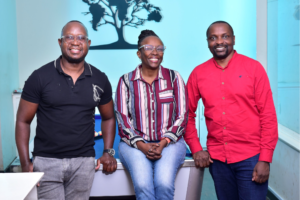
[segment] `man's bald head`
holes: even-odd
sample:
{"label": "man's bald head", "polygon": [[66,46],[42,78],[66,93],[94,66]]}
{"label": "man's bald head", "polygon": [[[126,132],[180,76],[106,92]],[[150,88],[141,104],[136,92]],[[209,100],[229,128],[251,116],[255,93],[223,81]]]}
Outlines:
{"label": "man's bald head", "polygon": [[61,32],[61,36],[63,36],[63,33],[66,26],[71,23],[78,23],[82,26],[84,27],[86,34],[87,38],[88,36],[88,31],[84,24],[82,22],[75,20],[71,20],[73,21],[70,21],[63,27]]}

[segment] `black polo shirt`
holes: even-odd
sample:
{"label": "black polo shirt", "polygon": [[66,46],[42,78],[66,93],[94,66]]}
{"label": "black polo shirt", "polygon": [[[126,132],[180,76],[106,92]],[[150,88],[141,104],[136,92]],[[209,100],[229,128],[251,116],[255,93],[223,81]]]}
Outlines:
{"label": "black polo shirt", "polygon": [[34,150],[33,155],[38,156],[58,158],[70,158],[84,156],[95,156],[94,145],[94,117],[95,107],[108,103],[112,100],[112,91],[110,82],[105,74],[91,65],[85,62],[84,67],[84,71],[77,80],[74,86],[72,78],[63,72],[60,63],[61,56],[58,59],[49,63],[34,71],[25,83],[22,95],[22,99],[34,103],[38,104],[37,115],[37,122],[36,135],[34,141]]}

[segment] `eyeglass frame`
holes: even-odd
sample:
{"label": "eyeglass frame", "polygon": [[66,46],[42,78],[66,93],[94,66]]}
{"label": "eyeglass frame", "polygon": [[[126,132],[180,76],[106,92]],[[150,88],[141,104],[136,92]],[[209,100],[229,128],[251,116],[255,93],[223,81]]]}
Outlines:
{"label": "eyeglass frame", "polygon": [[[141,48],[146,46],[146,45],[151,46],[153,46],[154,47],[152,51],[151,52],[155,51],[154,50],[154,48],[158,53],[161,52],[156,50],[158,49],[156,49],[158,46],[156,47],[154,45],[145,44],[145,45],[143,45],[137,49],[141,49]],[[166,46],[160,45],[159,46],[162,46],[164,47],[164,50],[160,53],[164,53],[165,49],[166,51]]]}
{"label": "eyeglass frame", "polygon": [[[83,43],[84,42],[77,39],[79,38],[77,37],[82,36],[86,37],[85,41],[89,41],[88,37],[84,35],[76,35],[77,36],[72,35],[64,35],[63,37],[62,35],[60,39],[64,39],[64,41],[68,43],[71,42],[75,41],[75,39],[76,37],[76,41],[81,42],[79,43]],[[73,36],[73,40],[72,40],[68,42],[65,40],[65,37],[68,36]]]}

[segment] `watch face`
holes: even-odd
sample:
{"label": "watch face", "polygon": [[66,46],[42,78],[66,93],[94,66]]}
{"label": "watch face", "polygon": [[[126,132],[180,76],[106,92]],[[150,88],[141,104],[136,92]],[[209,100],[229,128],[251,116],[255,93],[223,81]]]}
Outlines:
{"label": "watch face", "polygon": [[105,152],[112,156],[116,155],[115,154],[115,150],[113,149],[106,149],[102,152],[105,153]]}
{"label": "watch face", "polygon": [[112,156],[114,156],[116,152],[114,149],[105,149],[104,148],[103,153],[107,153]]}
{"label": "watch face", "polygon": [[110,149],[108,153],[112,156],[116,155],[115,154],[115,150],[114,149]]}

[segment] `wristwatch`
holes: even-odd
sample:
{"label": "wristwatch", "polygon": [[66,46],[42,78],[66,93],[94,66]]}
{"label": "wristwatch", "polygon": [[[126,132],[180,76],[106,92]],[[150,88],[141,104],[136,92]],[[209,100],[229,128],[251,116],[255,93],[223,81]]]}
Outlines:
{"label": "wristwatch", "polygon": [[113,157],[115,154],[115,150],[111,148],[112,149],[107,149],[103,150],[103,153],[107,153],[111,156]]}

